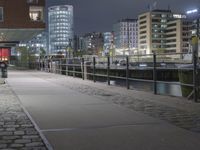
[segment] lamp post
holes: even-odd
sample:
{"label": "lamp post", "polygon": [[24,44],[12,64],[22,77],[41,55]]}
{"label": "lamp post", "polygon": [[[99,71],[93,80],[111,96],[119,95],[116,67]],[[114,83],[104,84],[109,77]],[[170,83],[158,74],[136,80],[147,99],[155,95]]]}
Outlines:
{"label": "lamp post", "polygon": [[196,36],[195,34],[192,38],[193,60],[193,97],[195,102],[199,101],[198,100],[198,77],[197,79],[198,75],[198,70],[197,66],[198,60],[199,42],[199,16],[198,9],[193,9],[195,10],[190,10],[186,12],[190,19],[191,18],[192,20],[196,20],[195,24],[196,30]]}

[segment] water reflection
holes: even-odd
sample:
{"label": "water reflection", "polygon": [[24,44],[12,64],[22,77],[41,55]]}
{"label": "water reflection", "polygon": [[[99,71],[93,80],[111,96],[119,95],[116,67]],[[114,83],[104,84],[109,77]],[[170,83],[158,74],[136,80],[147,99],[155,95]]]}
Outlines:
{"label": "water reflection", "polygon": [[[157,83],[157,92],[158,94],[167,95],[182,97],[181,86],[179,85],[167,83]],[[153,83],[150,83],[138,81],[130,81],[130,89],[139,90],[144,91],[153,92]],[[121,86],[125,87],[126,85],[126,84],[125,80],[111,80],[111,85],[120,86]],[[105,81],[99,81],[102,82],[107,82]]]}

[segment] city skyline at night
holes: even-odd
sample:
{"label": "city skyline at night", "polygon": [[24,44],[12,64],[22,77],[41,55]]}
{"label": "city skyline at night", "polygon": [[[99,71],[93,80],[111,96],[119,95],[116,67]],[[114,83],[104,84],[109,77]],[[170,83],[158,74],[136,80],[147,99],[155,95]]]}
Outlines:
{"label": "city skyline at night", "polygon": [[100,1],[88,0],[80,1],[82,0],[47,0],[47,7],[54,5],[56,5],[69,4],[74,6],[74,15],[75,33],[77,34],[81,34],[89,32],[98,31],[102,32],[111,31],[112,29],[112,25],[118,21],[119,19],[126,18],[137,18],[138,15],[149,10],[149,5],[153,8],[163,9],[167,9],[169,8],[173,11],[179,13],[184,13],[188,10],[199,7],[200,3],[198,0],[184,1],[180,0],[176,1],[170,0],[166,1],[162,0],[158,1],[152,0],[120,0],[116,1],[112,0],[107,1],[105,0]]}

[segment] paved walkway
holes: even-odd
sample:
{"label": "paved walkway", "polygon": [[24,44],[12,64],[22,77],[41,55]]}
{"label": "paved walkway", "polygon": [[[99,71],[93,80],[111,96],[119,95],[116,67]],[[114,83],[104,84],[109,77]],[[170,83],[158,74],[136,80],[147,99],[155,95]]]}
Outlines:
{"label": "paved walkway", "polygon": [[41,136],[45,139],[43,135],[47,138],[53,149],[58,150],[134,150],[199,150],[200,145],[199,140],[200,139],[199,128],[200,104],[196,104],[186,101],[185,99],[162,96],[156,96],[150,93],[134,91],[129,91],[123,88],[117,87],[111,87],[98,83],[95,84],[90,81],[83,81],[79,79],[46,73],[38,72],[11,71],[7,80],[8,84],[17,95],[20,101],[25,108],[25,112],[29,113]]}
{"label": "paved walkway", "polygon": [[35,129],[33,124],[28,116],[25,112],[20,103],[16,95],[13,93],[11,88],[7,85],[1,85],[0,83],[0,149],[3,150],[46,150],[46,147],[39,134],[36,129]]}

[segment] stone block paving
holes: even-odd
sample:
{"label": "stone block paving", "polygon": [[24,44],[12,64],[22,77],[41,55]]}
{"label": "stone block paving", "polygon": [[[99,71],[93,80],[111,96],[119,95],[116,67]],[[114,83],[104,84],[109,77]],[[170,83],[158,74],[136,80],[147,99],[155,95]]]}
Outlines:
{"label": "stone block paving", "polygon": [[0,84],[0,149],[3,150],[47,150],[47,149],[44,143],[39,134],[35,128],[33,124],[26,114],[21,106],[19,101],[15,94],[14,94],[9,86],[5,84],[3,85]]}
{"label": "stone block paving", "polygon": [[[142,98],[136,98],[132,95],[123,94],[119,92],[112,92],[107,89],[112,88],[112,86],[104,89],[98,87],[93,85],[91,81],[91,86],[87,84],[83,84],[83,82],[86,82],[80,79],[72,80],[74,79],[70,77],[68,78],[61,76],[57,75],[47,74],[43,79],[62,85],[71,89],[79,92],[85,94],[97,97],[103,100],[123,106],[148,115],[159,119],[164,120],[176,126],[193,132],[200,133],[200,107],[197,111],[191,109],[191,111],[186,110],[173,107],[152,101],[150,101],[146,98],[140,97]],[[167,98],[165,99],[169,98],[171,97],[165,97]],[[151,98],[153,97],[149,97],[149,99]]]}

